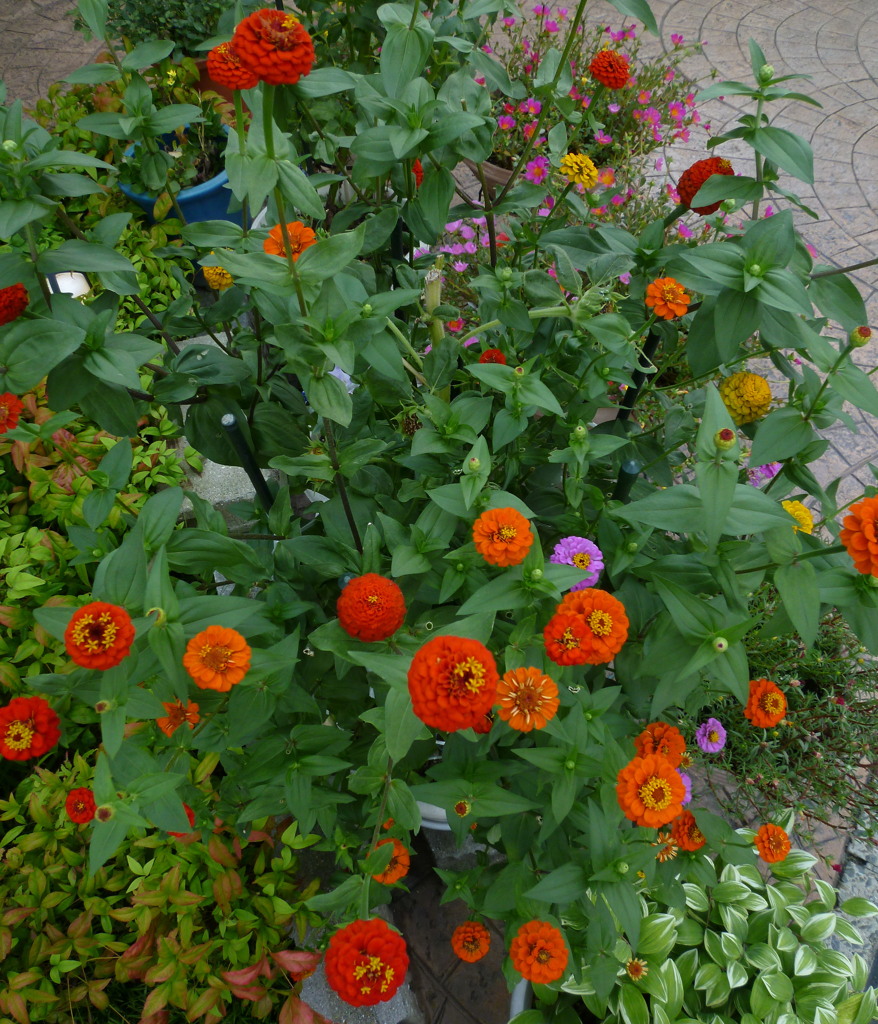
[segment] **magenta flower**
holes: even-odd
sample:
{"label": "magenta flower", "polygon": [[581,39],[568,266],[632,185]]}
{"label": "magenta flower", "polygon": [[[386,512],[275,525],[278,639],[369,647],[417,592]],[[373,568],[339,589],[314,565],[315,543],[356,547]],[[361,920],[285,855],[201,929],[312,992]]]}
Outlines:
{"label": "magenta flower", "polygon": [[694,238],[694,233],[685,223],[681,222],[678,225],[677,232],[679,236],[687,240]]}
{"label": "magenta flower", "polygon": [[674,46],[679,46],[683,45],[684,41],[684,37],[680,34],[672,34],[670,38]]}
{"label": "magenta flower", "polygon": [[725,747],[727,733],[722,724],[716,718],[710,718],[696,729],[696,742],[701,750],[708,753],[716,753]]}
{"label": "magenta flower", "polygon": [[527,164],[526,171],[524,175],[525,179],[535,184],[542,184],[548,176],[550,167],[548,158],[544,156],[538,156]]}
{"label": "magenta flower", "polygon": [[617,113],[621,110],[621,106],[616,103],[612,103],[608,105],[608,111],[611,113]]}
{"label": "magenta flower", "polygon": [[778,462],[762,465],[758,467],[752,467],[748,469],[748,482],[752,485],[758,487],[765,481],[770,480],[781,470],[782,464]]}
{"label": "magenta flower", "polygon": [[547,20],[544,27],[547,32],[552,33],[557,33],[559,30],[559,26],[557,22],[553,20]]}
{"label": "magenta flower", "polygon": [[605,133],[601,130],[597,130],[595,133],[595,141],[600,144],[604,145],[612,143],[613,139],[609,134]]}
{"label": "magenta flower", "polygon": [[668,104],[668,110],[671,117],[677,121],[681,121],[685,115],[685,107],[680,101],[674,101]]}
{"label": "magenta flower", "polygon": [[506,131],[514,129],[516,123],[515,118],[509,115],[503,115],[497,118],[498,127]]}
{"label": "magenta flower", "polygon": [[534,116],[540,113],[542,106],[541,102],[534,98],[528,98],[519,105],[519,111]]}
{"label": "magenta flower", "polygon": [[509,16],[511,17],[503,17],[502,21],[505,27],[513,27],[516,23],[516,18]]}
{"label": "magenta flower", "polygon": [[574,566],[582,570],[586,575],[583,580],[570,586],[570,591],[576,591],[591,587],[596,583],[604,567],[603,556],[599,548],[592,542],[586,538],[575,536],[568,536],[557,543],[549,561],[556,564],[564,564]]}
{"label": "magenta flower", "polygon": [[638,103],[645,104],[649,102],[651,97],[651,90],[641,90],[638,94]]}

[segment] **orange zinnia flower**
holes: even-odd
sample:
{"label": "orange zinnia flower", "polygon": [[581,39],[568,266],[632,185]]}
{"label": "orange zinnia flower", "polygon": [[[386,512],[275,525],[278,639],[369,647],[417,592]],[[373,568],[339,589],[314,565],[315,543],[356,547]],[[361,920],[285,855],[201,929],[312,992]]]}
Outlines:
{"label": "orange zinnia flower", "polygon": [[662,722],[656,722],[648,725],[644,730],[634,741],[639,756],[644,757],[650,754],[659,754],[667,759],[676,768],[681,766],[682,757],[686,750],[686,744],[681,732],[675,726]]}
{"label": "orange zinnia flower", "polygon": [[26,287],[21,283],[17,283],[0,289],[0,326],[10,323],[19,317],[27,307],[29,302],[29,297]]}
{"label": "orange zinnia flower", "polygon": [[254,72],[243,66],[231,43],[223,42],[209,52],[206,59],[207,70],[210,78],[217,84],[233,90],[238,90],[254,88],[259,83],[259,77]]}
{"label": "orange zinnia flower", "polygon": [[212,624],[190,640],[183,658],[183,666],[199,688],[226,692],[243,679],[250,667],[251,651],[243,636],[233,629]]}
{"label": "orange zinnia flower", "polygon": [[450,941],[455,954],[461,959],[470,963],[477,962],[487,954],[490,949],[491,937],[487,928],[479,922],[473,921],[466,921],[455,929]]}
{"label": "orange zinnia flower", "polygon": [[670,277],[656,279],[648,285],[646,291],[645,304],[650,308],[654,309],[655,314],[662,319],[670,320],[685,315],[691,298],[680,283]]}
{"label": "orange zinnia flower", "polygon": [[402,625],[406,612],[404,597],[398,585],[393,581],[373,572],[350,580],[344,587],[337,601],[337,612],[340,625],[351,636],[367,642],[386,640]]}
{"label": "orange zinnia flower", "polygon": [[791,850],[791,843],[786,832],[778,826],[769,823],[761,826],[754,837],[754,841],[760,857],[768,863],[776,863],[784,860]]}
{"label": "orange zinnia flower", "polygon": [[743,711],[745,717],[755,726],[763,728],[770,728],[775,726],[784,718],[787,708],[787,703],[785,695],[774,682],[764,679],[750,681],[749,699]]}
{"label": "orange zinnia flower", "polygon": [[694,852],[702,848],[706,842],[706,838],[698,827],[694,816],[689,810],[685,810],[671,823],[671,834],[679,848],[686,851]]}
{"label": "orange zinnia flower", "polygon": [[324,959],[326,979],[332,989],[347,1003],[354,1006],[374,1005],[392,998],[404,980],[409,963],[405,941],[399,933],[393,930],[382,919],[374,918],[370,920],[358,920],[335,932],[330,940]]}
{"label": "orange zinnia flower", "polygon": [[490,651],[478,641],[450,636],[436,636],[423,645],[415,654],[408,672],[408,686],[414,712],[427,726],[450,732],[477,725],[495,703],[499,679],[494,658]]}
{"label": "orange zinnia flower", "polygon": [[0,434],[5,433],[9,430],[17,426],[20,414],[25,405],[20,398],[12,393],[7,392],[0,395]]}
{"label": "orange zinnia flower", "polygon": [[643,959],[637,958],[632,958],[626,962],[625,966],[626,972],[631,980],[636,982],[648,975],[648,965]]}
{"label": "orange zinnia flower", "polygon": [[502,567],[517,565],[524,561],[534,539],[530,523],[523,515],[513,508],[501,508],[484,511],[476,520],[473,526],[473,539],[477,550],[489,564]]}
{"label": "orange zinnia flower", "polygon": [[315,52],[312,38],[292,13],[270,9],[262,9],[248,15],[236,28],[231,41],[241,63],[269,85],[295,84],[301,76],[308,76],[315,60]]}
{"label": "orange zinnia flower", "polygon": [[[294,221],[286,224],[289,237],[293,262],[297,261],[302,252],[316,242],[316,233],[300,221]],[[286,258],[286,253],[281,226],[279,223],[271,229],[268,236],[263,243],[263,248],[266,253]]]}
{"label": "orange zinnia flower", "polygon": [[878,530],[875,525],[878,520],[878,496],[863,499],[850,507],[843,521],[843,527],[840,534],[840,538],[853,561],[858,572],[865,575],[878,576]]}
{"label": "orange zinnia flower", "polygon": [[499,702],[498,713],[501,719],[508,722],[511,728],[524,732],[543,728],[556,714],[559,704],[557,686],[550,677],[537,668],[517,668],[506,672],[498,684],[497,695]]}
{"label": "orange zinnia flower", "polygon": [[707,215],[714,213],[720,206],[720,201],[702,207],[692,208],[691,203],[706,180],[715,174],[734,175],[734,170],[728,160],[717,157],[710,157],[696,162],[683,172],[678,182],[677,189],[681,202],[698,214]]}
{"label": "orange zinnia flower", "polygon": [[168,738],[184,723],[187,723],[191,731],[200,720],[198,703],[188,700],[185,707],[180,699],[172,702],[162,702],[163,706],[168,713],[166,717],[160,717],[156,719],[156,725]]}
{"label": "orange zinnia flower", "polygon": [[679,774],[668,760],[656,753],[645,757],[636,757],[619,772],[616,789],[618,801],[626,817],[638,825],[653,828],[660,828],[669,823],[682,812],[682,802],[685,797],[685,786]]}
{"label": "orange zinnia flower", "polygon": [[128,612],[122,607],[104,602],[91,602],[73,613],[64,635],[66,649],[72,660],[79,666],[92,669],[105,670],[117,665],[128,655],[135,636],[135,630]]}
{"label": "orange zinnia flower", "polygon": [[630,76],[630,66],[625,56],[611,49],[604,49],[595,55],[589,65],[589,71],[594,79],[608,88],[615,90],[623,88],[626,84]]}
{"label": "orange zinnia flower", "polygon": [[550,923],[533,920],[521,926],[511,944],[509,954],[513,965],[527,980],[537,983],[547,984],[562,977],[568,961],[568,952],[562,933]]}
{"label": "orange zinnia flower", "polygon": [[386,838],[376,843],[376,849],[389,843],[393,843],[393,853],[390,861],[384,871],[372,876],[374,880],[386,885],[392,885],[408,873],[410,865],[410,853],[403,843],[395,838]]}
{"label": "orange zinnia flower", "polygon": [[0,709],[0,756],[6,759],[19,761],[44,756],[60,739],[59,717],[43,697],[13,697],[9,704]]}
{"label": "orange zinnia flower", "polygon": [[598,588],[586,588],[566,594],[557,608],[557,612],[544,629],[544,642],[548,656],[559,665],[582,664],[605,664],[612,660],[627,640],[629,622],[623,605],[615,597]]}

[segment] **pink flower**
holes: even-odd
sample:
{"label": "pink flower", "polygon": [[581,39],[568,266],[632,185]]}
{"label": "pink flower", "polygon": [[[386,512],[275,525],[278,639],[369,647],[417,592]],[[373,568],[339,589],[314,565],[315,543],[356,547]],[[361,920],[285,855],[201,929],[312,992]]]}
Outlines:
{"label": "pink flower", "polygon": [[625,285],[629,285],[631,278],[631,272],[625,272],[620,274],[618,278],[621,283]]}
{"label": "pink flower", "polygon": [[452,265],[453,269],[458,272],[461,273],[468,269],[468,263],[460,261],[454,261]]}
{"label": "pink flower", "polygon": [[498,127],[506,131],[514,129],[516,125],[516,122],[514,117],[507,115],[502,115],[497,119]]}
{"label": "pink flower", "polygon": [[533,13],[539,16],[545,16],[549,14],[550,10],[548,6],[541,4],[536,4],[533,10]]}
{"label": "pink flower", "polygon": [[670,38],[674,46],[679,46],[683,45],[684,41],[684,37],[679,34],[672,34]]}
{"label": "pink flower", "polygon": [[612,103],[608,105],[608,111],[611,113],[617,113],[621,110],[621,106],[616,103]]}
{"label": "pink flower", "polygon": [[462,238],[467,241],[471,240],[475,237],[476,233],[473,227],[468,224],[463,224],[460,229],[459,233]]}
{"label": "pink flower", "polygon": [[668,110],[671,117],[677,121],[681,121],[685,115],[685,109],[682,103],[675,101],[668,104]]}
{"label": "pink flower", "polygon": [[545,30],[550,33],[556,33],[560,30],[557,22],[553,20],[548,20],[545,24]]}
{"label": "pink flower", "polygon": [[694,233],[685,223],[679,222],[677,229],[677,233],[683,238],[688,240],[694,237]]}
{"label": "pink flower", "polygon": [[525,177],[536,185],[541,185],[549,175],[549,163],[547,157],[536,157],[528,164],[528,168],[525,172]]}
{"label": "pink flower", "polygon": [[613,142],[612,136],[603,132],[602,130],[597,130],[595,133],[595,141],[603,145],[609,144]]}
{"label": "pink flower", "polygon": [[674,69],[669,69],[665,76],[665,81],[672,81],[676,78]]}
{"label": "pink flower", "polygon": [[516,19],[513,17],[503,17],[502,21],[505,27],[511,27],[516,24]]}
{"label": "pink flower", "polygon": [[663,158],[659,158],[655,160],[655,171],[662,171],[664,163]]}
{"label": "pink flower", "polygon": [[448,322],[446,324],[447,329],[453,333],[459,333],[464,327],[464,321],[462,317]]}
{"label": "pink flower", "polygon": [[767,204],[764,210],[763,217],[769,217],[773,216],[775,212],[771,204]]}
{"label": "pink flower", "polygon": [[474,80],[476,84],[484,86],[486,82],[484,76],[476,76]]}
{"label": "pink flower", "polygon": [[644,117],[647,122],[652,125],[658,125],[661,121],[661,112],[656,108],[650,105],[644,112]]}
{"label": "pink flower", "polygon": [[598,182],[601,184],[609,187],[615,184],[615,173],[613,169],[608,167],[605,167],[600,170],[598,174]]}
{"label": "pink flower", "polygon": [[483,52],[489,54],[493,53],[493,48],[488,44],[484,44],[481,48]]}
{"label": "pink flower", "polygon": [[470,241],[464,244],[464,252],[470,255],[475,255],[477,252],[477,246],[474,241]]}
{"label": "pink flower", "polygon": [[812,259],[817,259],[818,253],[816,249],[813,245],[809,243],[805,243],[806,248],[808,252]]}
{"label": "pink flower", "polygon": [[651,90],[641,90],[638,94],[638,103],[644,104],[648,103],[651,98]]}
{"label": "pink flower", "polygon": [[612,196],[611,201],[612,205],[617,206],[622,206],[628,197],[620,194]]}
{"label": "pink flower", "polygon": [[528,98],[519,105],[519,111],[534,116],[538,115],[542,108],[541,102],[534,98]]}

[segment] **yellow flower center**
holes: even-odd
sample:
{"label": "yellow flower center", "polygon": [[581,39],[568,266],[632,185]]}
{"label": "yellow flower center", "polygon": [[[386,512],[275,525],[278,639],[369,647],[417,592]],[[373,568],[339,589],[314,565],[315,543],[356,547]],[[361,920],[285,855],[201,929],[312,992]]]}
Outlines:
{"label": "yellow flower center", "polygon": [[542,946],[536,954],[535,958],[539,963],[544,964],[548,963],[552,959],[552,954],[550,950]]}
{"label": "yellow flower center", "polygon": [[32,742],[35,732],[32,721],[14,721],[8,726],[5,737],[5,742],[7,746],[13,750],[20,751],[29,748]]}
{"label": "yellow flower center", "polygon": [[76,622],[72,631],[72,641],[75,646],[83,648],[87,653],[95,653],[108,650],[112,647],[116,639],[118,628],[110,612],[104,612],[96,618],[90,613],[81,616]]}
{"label": "yellow flower center", "polygon": [[591,561],[591,556],[584,552],[578,552],[573,555],[572,562],[575,567],[585,570],[589,568]]}
{"label": "yellow flower center", "polygon": [[593,633],[597,636],[602,637],[611,634],[613,625],[613,621],[610,614],[601,610],[594,610],[588,615],[586,620]]}
{"label": "yellow flower center", "polygon": [[651,810],[663,810],[671,805],[672,795],[670,786],[664,778],[652,775],[638,790],[638,794],[645,807]]}
{"label": "yellow flower center", "polygon": [[575,635],[569,626],[556,641],[559,645],[568,650],[578,649],[579,645],[579,640]]}
{"label": "yellow flower center", "polygon": [[204,666],[215,672],[224,672],[230,667],[233,661],[233,655],[231,650],[227,646],[221,645],[204,645],[200,651],[200,658]]}
{"label": "yellow flower center", "polygon": [[469,935],[463,942],[463,947],[467,952],[472,953],[480,951],[481,947],[481,943],[478,937],[474,935]]}
{"label": "yellow flower center", "polygon": [[693,824],[688,831],[689,839],[694,843],[700,843],[706,840],[698,826]]}
{"label": "yellow flower center", "polygon": [[530,685],[524,685],[515,692],[512,696],[512,700],[516,710],[522,713],[527,714],[537,709],[541,706],[543,700],[543,696],[537,689]]}
{"label": "yellow flower center", "polygon": [[380,599],[378,595],[373,593],[374,594],[370,594],[366,597],[366,601],[368,604],[373,606],[378,603]]}
{"label": "yellow flower center", "polygon": [[451,671],[451,687],[454,692],[463,690],[473,694],[478,693],[485,684],[485,665],[476,658],[471,656],[464,661],[457,663]]}
{"label": "yellow flower center", "polygon": [[387,991],[394,977],[394,969],[386,964],[377,956],[368,956],[365,963],[358,964],[353,971],[354,979],[362,982],[360,989],[361,993],[366,995],[370,994],[374,985],[378,985],[382,993]]}
{"label": "yellow flower center", "polygon": [[766,693],[759,699],[759,706],[765,713],[773,715],[783,712],[783,702],[777,694],[773,693]]}
{"label": "yellow flower center", "polygon": [[681,290],[675,285],[665,285],[662,290],[662,297],[665,302],[676,302],[680,300],[681,296]]}
{"label": "yellow flower center", "polygon": [[517,535],[517,529],[511,526],[503,525],[494,533],[494,540],[497,541],[506,543],[515,539]]}
{"label": "yellow flower center", "polygon": [[708,734],[708,739],[710,743],[715,743],[719,741],[719,733],[715,730],[710,730]]}

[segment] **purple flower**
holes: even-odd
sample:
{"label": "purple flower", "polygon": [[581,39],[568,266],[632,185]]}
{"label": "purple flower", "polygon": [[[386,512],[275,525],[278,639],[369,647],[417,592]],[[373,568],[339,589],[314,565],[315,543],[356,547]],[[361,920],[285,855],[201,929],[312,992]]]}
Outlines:
{"label": "purple flower", "polygon": [[618,279],[622,284],[626,285],[630,285],[631,276],[631,272],[625,272],[620,274]]}
{"label": "purple flower", "polygon": [[621,110],[621,106],[616,103],[610,103],[608,106],[608,111],[611,113],[617,113]]}
{"label": "purple flower", "polygon": [[454,270],[460,273],[465,272],[468,268],[468,263],[461,261],[455,261],[452,265]]}
{"label": "purple flower", "polygon": [[581,582],[574,584],[569,588],[572,592],[593,586],[597,581],[604,566],[602,553],[596,545],[586,538],[575,536],[568,536],[557,543],[549,561],[556,564],[563,564],[575,566],[587,574]]}
{"label": "purple flower", "polygon": [[513,17],[503,17],[502,21],[505,27],[511,27],[516,24],[516,19]]}
{"label": "purple flower", "polygon": [[762,465],[758,467],[752,467],[748,469],[748,481],[752,486],[760,487],[763,481],[770,480],[781,470],[782,464],[778,462]]}
{"label": "purple flower", "polygon": [[684,787],[685,791],[684,797],[682,801],[682,805],[685,806],[691,802],[692,798],[691,779],[687,773],[677,770]]}
{"label": "purple flower", "polygon": [[475,231],[473,227],[468,224],[463,224],[460,229],[459,234],[465,241],[469,241],[475,238]]}
{"label": "purple flower", "polygon": [[535,184],[542,184],[548,176],[550,167],[548,159],[544,156],[539,156],[527,163],[527,168],[524,175],[525,179]]}
{"label": "purple flower", "polygon": [[516,122],[514,117],[510,115],[502,115],[497,119],[498,127],[504,130],[509,130],[514,129]]}
{"label": "purple flower", "polygon": [[696,729],[696,742],[701,750],[708,753],[715,753],[724,748],[726,741],[726,731],[721,723],[716,718],[710,718]]}

